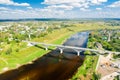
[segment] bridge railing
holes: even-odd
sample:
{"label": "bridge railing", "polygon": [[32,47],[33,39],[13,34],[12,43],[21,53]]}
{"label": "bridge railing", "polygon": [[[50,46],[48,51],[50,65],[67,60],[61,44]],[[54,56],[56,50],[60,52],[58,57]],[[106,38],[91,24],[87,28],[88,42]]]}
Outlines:
{"label": "bridge railing", "polygon": [[41,45],[52,46],[56,47],[67,48],[76,50],[89,51],[93,52],[106,53],[111,53],[120,54],[120,52],[116,52],[104,50],[99,50],[87,48],[78,47],[72,46],[61,45],[53,44],[49,44],[38,42],[25,41],[34,45],[40,44]]}

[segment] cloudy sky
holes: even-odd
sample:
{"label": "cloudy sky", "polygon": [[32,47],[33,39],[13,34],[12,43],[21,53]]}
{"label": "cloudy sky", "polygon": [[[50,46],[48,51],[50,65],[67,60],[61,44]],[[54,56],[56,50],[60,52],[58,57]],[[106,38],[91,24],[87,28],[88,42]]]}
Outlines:
{"label": "cloudy sky", "polygon": [[28,18],[120,18],[120,0],[0,0],[0,19],[11,19]]}

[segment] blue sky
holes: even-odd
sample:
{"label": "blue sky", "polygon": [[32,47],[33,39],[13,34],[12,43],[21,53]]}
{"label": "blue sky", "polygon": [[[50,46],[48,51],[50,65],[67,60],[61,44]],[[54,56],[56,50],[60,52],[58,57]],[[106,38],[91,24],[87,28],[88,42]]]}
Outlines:
{"label": "blue sky", "polygon": [[0,0],[0,19],[12,19],[29,18],[120,18],[120,0]]}

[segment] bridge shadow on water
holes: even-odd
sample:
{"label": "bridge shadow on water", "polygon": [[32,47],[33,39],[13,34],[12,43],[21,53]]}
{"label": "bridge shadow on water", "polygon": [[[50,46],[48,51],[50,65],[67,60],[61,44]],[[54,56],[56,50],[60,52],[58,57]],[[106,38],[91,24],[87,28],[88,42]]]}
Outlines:
{"label": "bridge shadow on water", "polygon": [[[49,50],[53,51],[50,53],[55,53],[53,56],[55,56],[55,54],[57,54],[58,57],[60,55],[64,57],[66,56],[64,54],[60,54],[60,50],[58,48],[54,49],[48,47],[48,51]],[[82,51],[81,53],[80,51],[80,56],[84,57],[87,56],[97,56],[98,52],[97,54],[93,52],[91,53],[93,54],[84,54],[84,51]],[[69,49],[65,49],[64,52],[66,54],[72,54],[77,55],[77,53],[73,50]],[[34,46],[37,47],[41,49],[44,49],[45,51],[45,48],[41,46],[37,45]],[[51,54],[51,55],[52,55],[53,54]]]}
{"label": "bridge shadow on water", "polygon": [[[49,48],[49,50],[52,50],[49,53],[44,55],[44,56],[33,61],[32,62],[25,65],[23,65],[17,68],[6,72],[2,74],[0,74],[0,80],[65,80],[71,78],[74,73],[76,72],[78,67],[81,66],[84,60],[85,59],[81,56],[76,56],[78,55],[74,52],[70,52],[72,51],[68,49],[65,50],[63,54],[60,54],[58,49],[57,48],[54,50]],[[45,48],[37,45],[34,46],[42,49],[43,49]]]}
{"label": "bridge shadow on water", "polygon": [[[46,55],[48,56],[59,57],[57,58],[61,57],[59,58],[69,59],[69,60],[75,57],[85,58],[83,57],[85,57],[84,52],[85,51],[80,52],[80,56],[77,56],[77,54],[74,50],[68,49],[64,49],[63,53],[61,54],[59,49],[58,48],[54,49],[47,47],[49,48],[47,49],[52,51],[48,54]],[[37,45],[34,46],[37,47],[41,49],[44,49],[45,51],[45,48],[41,46]],[[86,55],[88,55],[87,53]]]}
{"label": "bridge shadow on water", "polygon": [[[81,52],[79,57],[77,54],[74,50],[68,49],[64,49],[63,53],[61,55],[59,49],[57,48],[53,50],[54,49],[48,48],[48,50],[52,50],[40,58],[37,59],[25,65],[23,65],[17,68],[6,72],[2,74],[0,74],[0,80],[67,80],[73,76],[76,72],[79,66],[80,67],[83,63],[85,58],[84,57],[89,54],[85,54],[84,56],[84,52]],[[81,32],[81,34],[80,34],[73,35],[73,37],[66,41],[68,42],[64,44],[67,44],[68,46],[72,46],[76,45],[76,44],[80,46],[84,44],[85,48],[86,46],[88,34],[87,32]],[[38,45],[36,45],[34,46],[41,49],[45,49],[45,48]],[[86,34],[86,38],[85,36]]]}

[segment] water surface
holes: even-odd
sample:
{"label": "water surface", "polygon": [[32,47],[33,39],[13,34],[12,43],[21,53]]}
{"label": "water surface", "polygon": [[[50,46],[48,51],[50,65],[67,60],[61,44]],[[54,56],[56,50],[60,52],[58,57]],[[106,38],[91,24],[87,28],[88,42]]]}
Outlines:
{"label": "water surface", "polygon": [[[39,58],[36,60],[31,64],[24,65],[20,67],[17,69],[11,70],[7,72],[0,75],[0,80],[66,80],[72,77],[72,75],[74,75],[78,68],[79,67],[81,66],[84,60],[84,55],[82,55],[83,51],[80,56],[77,56],[77,54],[74,50],[70,49],[64,49],[64,50],[63,54],[58,53],[60,52],[59,49],[56,49],[52,51],[40,58]],[[88,32],[81,32],[76,34],[75,34],[70,37],[63,45],[71,46],[82,47],[86,47],[88,38]]]}

